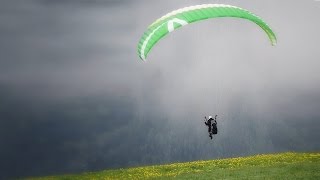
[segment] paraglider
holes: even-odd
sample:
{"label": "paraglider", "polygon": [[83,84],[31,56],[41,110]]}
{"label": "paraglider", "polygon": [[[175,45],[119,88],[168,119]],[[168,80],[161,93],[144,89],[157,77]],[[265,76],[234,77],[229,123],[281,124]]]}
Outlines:
{"label": "paraglider", "polygon": [[165,36],[169,33],[183,26],[185,26],[191,23],[209,19],[221,17],[225,17],[240,18],[248,20],[258,25],[267,35],[272,45],[275,45],[277,41],[276,35],[275,34],[266,22],[259,17],[247,10],[235,6],[220,4],[204,4],[202,5],[191,6],[176,10],[169,13],[165,15],[158,19],[150,25],[144,33],[140,40],[138,44],[138,55],[142,60],[146,60],[147,56],[156,43]]}
{"label": "paraglider", "polygon": [[216,114],[214,119],[213,117],[212,119],[212,116],[209,116],[207,120],[206,115],[205,118],[205,122],[204,122],[207,127],[208,125],[208,130],[209,136],[212,140],[213,138],[212,134],[213,135],[218,133],[217,124],[217,120],[216,122],[217,116]]}
{"label": "paraglider", "polygon": [[[277,37],[273,31],[265,21],[258,16],[247,10],[234,6],[222,4],[204,4],[200,5],[192,6],[182,8],[171,12],[163,16],[152,23],[147,29],[144,33],[140,40],[138,44],[138,54],[141,60],[145,61],[149,53],[156,43],[169,33],[183,26],[189,25],[194,22],[222,17],[227,17],[243,19],[251,21],[257,25],[265,32],[273,46],[277,44]],[[210,115],[208,120],[205,116],[205,124],[208,128],[209,137],[212,139],[212,135],[218,133],[216,115],[213,119]]]}

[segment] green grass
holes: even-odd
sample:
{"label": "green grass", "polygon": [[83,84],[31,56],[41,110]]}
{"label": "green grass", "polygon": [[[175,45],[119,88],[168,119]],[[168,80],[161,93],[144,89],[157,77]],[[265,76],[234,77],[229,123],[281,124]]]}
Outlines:
{"label": "green grass", "polygon": [[75,179],[83,180],[106,179],[282,179],[315,179],[320,180],[320,153],[290,153],[273,154],[259,155],[244,157],[224,159],[203,161],[199,161],[161,165],[112,170],[108,170],[97,172],[93,172],[71,175],[52,176],[35,178],[29,178],[27,179],[46,180],[51,180],[60,179],[64,180]]}

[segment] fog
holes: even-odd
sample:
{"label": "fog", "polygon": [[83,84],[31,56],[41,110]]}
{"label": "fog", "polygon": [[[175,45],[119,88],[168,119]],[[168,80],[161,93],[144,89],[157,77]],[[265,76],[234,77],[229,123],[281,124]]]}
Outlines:
{"label": "fog", "polygon": [[[146,165],[240,156],[290,151],[307,152],[320,150],[320,112],[319,36],[320,28],[320,2],[300,0],[270,1],[185,1],[109,0],[54,1],[42,0],[5,0],[0,2],[0,163],[0,178],[50,175],[81,172]],[[164,38],[151,50],[146,62],[141,61],[137,54],[137,44],[144,31],[154,20],[175,9],[204,3],[221,3],[234,5],[250,10],[264,19],[277,34],[278,42],[277,46],[271,46],[266,35],[257,25],[243,19],[221,18],[191,24],[173,32]],[[203,121],[205,116],[218,114],[218,133],[211,141]]]}

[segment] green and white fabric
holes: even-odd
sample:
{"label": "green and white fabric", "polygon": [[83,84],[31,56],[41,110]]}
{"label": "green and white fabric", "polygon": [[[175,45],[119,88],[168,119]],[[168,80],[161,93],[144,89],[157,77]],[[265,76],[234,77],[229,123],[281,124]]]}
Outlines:
{"label": "green and white fabric", "polygon": [[270,39],[272,45],[275,45],[277,41],[275,33],[272,30],[267,23],[266,23],[259,17],[255,15],[247,10],[235,6],[220,4],[202,4],[204,5],[199,5],[187,7],[173,11],[160,18],[151,24],[145,32],[141,38],[138,45],[138,54],[141,59],[145,60],[148,54],[152,48],[161,38],[165,36],[169,33],[181,27],[197,21],[213,18],[222,17],[230,17],[241,18],[249,20],[253,22],[262,28]]}

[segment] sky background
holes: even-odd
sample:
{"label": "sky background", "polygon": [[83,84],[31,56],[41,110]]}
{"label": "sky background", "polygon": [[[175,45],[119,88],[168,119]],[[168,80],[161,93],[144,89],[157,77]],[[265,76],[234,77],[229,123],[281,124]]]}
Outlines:
{"label": "sky background", "polygon": [[[164,0],[160,1],[140,0],[1,0],[0,6],[0,178],[34,176],[81,172],[124,167],[250,155],[254,154],[290,151],[307,152],[320,150],[320,46],[320,2],[309,0],[274,0],[264,1],[242,0],[217,1],[201,0]],[[278,35],[278,45],[272,48],[265,33],[256,25],[246,20],[225,18],[203,21],[186,26],[172,33],[159,42],[150,53],[147,62],[142,62],[137,55],[137,44],[144,31],[154,20],[171,11],[182,7],[205,3],[221,3],[234,5],[250,10],[264,19]],[[211,142],[202,117],[218,114],[218,133]]]}

